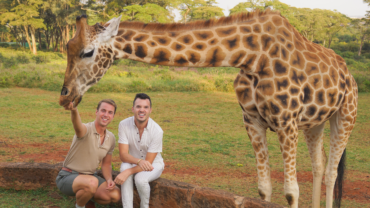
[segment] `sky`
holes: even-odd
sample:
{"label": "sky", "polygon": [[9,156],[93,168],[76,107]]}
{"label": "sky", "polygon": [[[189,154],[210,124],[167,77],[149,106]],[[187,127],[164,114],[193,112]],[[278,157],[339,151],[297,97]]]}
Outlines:
{"label": "sky", "polygon": [[[361,0],[280,0],[280,2],[287,4],[294,7],[301,8],[309,8],[313,9],[315,8],[322,9],[335,10],[346,15],[350,17],[364,17],[368,9],[370,12],[370,7]],[[215,0],[218,2],[218,6],[222,8],[225,15],[227,16],[229,13],[228,9],[231,9],[239,3],[242,2],[246,2],[246,0]]]}

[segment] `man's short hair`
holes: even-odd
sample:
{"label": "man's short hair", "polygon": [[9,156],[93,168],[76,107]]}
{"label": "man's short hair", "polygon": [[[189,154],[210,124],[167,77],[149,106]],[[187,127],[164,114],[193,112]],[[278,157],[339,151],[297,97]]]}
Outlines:
{"label": "man's short hair", "polygon": [[136,99],[139,99],[137,98],[141,99],[146,100],[144,99],[149,99],[150,103],[150,107],[152,107],[152,103],[150,98],[147,94],[143,93],[138,93],[138,95],[137,93],[133,102],[133,106],[135,106],[135,103]]}
{"label": "man's short hair", "polygon": [[115,110],[114,111],[114,115],[116,112],[117,106],[115,102],[111,99],[105,99],[101,100],[98,104],[97,109],[98,111],[102,103],[107,103],[113,106],[114,106]]}

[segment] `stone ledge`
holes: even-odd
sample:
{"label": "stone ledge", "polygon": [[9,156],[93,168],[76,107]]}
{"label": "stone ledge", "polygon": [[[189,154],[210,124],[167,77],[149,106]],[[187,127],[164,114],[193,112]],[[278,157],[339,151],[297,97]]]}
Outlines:
{"label": "stone ledge", "polygon": [[[258,199],[239,196],[228,192],[201,187],[186,183],[160,178],[150,183],[151,189],[150,207],[161,208],[238,208],[283,208],[283,206],[275,204]],[[51,186],[55,186],[55,179],[63,164],[59,163],[54,165],[43,163],[0,163],[0,187],[8,189],[23,190],[28,190]],[[134,207],[139,207],[139,203],[140,199],[135,189],[134,202]],[[119,172],[117,171],[113,171],[113,177],[114,179]],[[101,171],[97,173],[101,176]]]}

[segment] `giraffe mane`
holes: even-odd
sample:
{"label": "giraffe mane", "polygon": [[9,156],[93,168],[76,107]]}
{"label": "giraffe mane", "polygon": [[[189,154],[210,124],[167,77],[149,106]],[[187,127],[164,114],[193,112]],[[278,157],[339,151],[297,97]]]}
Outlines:
{"label": "giraffe mane", "polygon": [[256,10],[252,12],[242,12],[226,17],[222,17],[218,19],[214,18],[207,20],[199,20],[187,23],[170,23],[166,24],[156,23],[149,23],[147,24],[142,22],[134,21],[125,21],[121,22],[119,27],[122,28],[133,29],[151,32],[158,32],[169,31],[173,32],[186,31],[198,29],[203,29],[210,28],[215,26],[219,26],[228,25],[232,23],[238,23],[243,22],[260,17],[273,14],[280,15],[280,12],[268,9],[264,11]]}

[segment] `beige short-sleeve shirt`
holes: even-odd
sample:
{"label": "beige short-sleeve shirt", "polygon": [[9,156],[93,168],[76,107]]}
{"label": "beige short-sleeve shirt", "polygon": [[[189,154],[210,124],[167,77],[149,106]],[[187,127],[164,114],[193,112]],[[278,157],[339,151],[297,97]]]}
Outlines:
{"label": "beige short-sleeve shirt", "polygon": [[87,174],[93,174],[99,166],[104,157],[108,154],[112,155],[115,145],[115,138],[114,134],[107,130],[106,131],[104,142],[100,145],[100,137],[96,130],[94,121],[83,125],[87,126],[87,132],[82,138],[78,138],[75,134],[69,151],[65,159],[64,163],[64,167],[71,169],[80,173]]}
{"label": "beige short-sleeve shirt", "polygon": [[118,130],[119,139],[118,143],[127,144],[129,145],[129,153],[136,158],[141,159],[145,159],[148,152],[153,153],[157,153],[156,157],[152,163],[160,163],[164,165],[163,159],[161,154],[162,150],[163,131],[159,125],[154,121],[150,118],[149,118],[147,126],[144,131],[140,140],[140,138],[138,129],[135,124],[134,117],[130,117],[121,121],[119,125]]}

